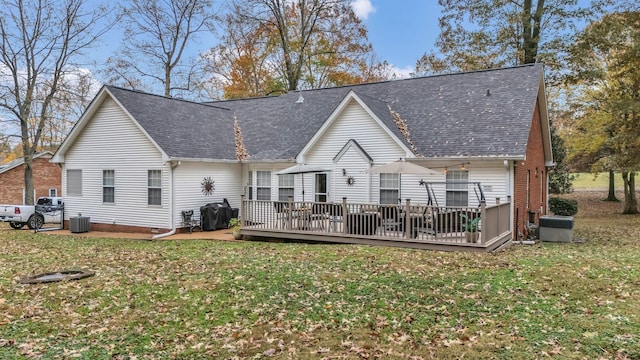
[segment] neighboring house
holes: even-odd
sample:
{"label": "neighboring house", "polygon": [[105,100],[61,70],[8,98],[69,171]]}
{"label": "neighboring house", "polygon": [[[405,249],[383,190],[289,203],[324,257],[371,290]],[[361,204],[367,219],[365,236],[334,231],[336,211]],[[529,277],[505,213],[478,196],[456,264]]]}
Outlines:
{"label": "neighboring house", "polygon": [[[413,203],[427,203],[427,192],[420,180],[437,183],[433,189],[440,205],[478,206],[472,187],[456,186],[453,182],[479,182],[489,204],[511,200],[511,222],[522,233],[530,211],[539,216],[547,211],[547,171],[553,164],[542,64],[296,92],[277,96],[203,103],[191,102],[108,86],[103,87],[54,156],[53,161],[62,164],[68,217],[78,212],[91,217],[92,229],[98,229],[165,232],[181,226],[181,210],[199,210],[200,206],[227,198],[233,207],[240,207],[242,194],[249,200],[282,201],[293,195],[294,200],[341,202],[343,197],[355,202],[384,203],[400,197]],[[439,175],[424,177],[392,174],[369,174],[364,170],[402,158],[438,171]],[[323,171],[302,175],[275,175],[279,171],[296,164],[314,166]],[[213,196],[204,196],[200,184],[206,176],[216,181]]]}
{"label": "neighboring house", "polygon": [[[50,196],[62,196],[61,179],[61,167],[57,164],[49,162],[53,155],[50,151],[37,152],[33,157],[32,170],[34,189],[34,200],[39,197]],[[26,195],[24,183],[24,159],[20,158],[0,165],[0,204],[25,204]]]}

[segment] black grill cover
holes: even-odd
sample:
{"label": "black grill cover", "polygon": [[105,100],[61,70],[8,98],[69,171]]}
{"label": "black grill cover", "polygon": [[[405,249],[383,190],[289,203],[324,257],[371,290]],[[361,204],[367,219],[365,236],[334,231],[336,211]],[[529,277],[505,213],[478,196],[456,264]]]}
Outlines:
{"label": "black grill cover", "polygon": [[227,201],[221,203],[210,203],[200,208],[201,224],[201,229],[204,231],[209,231],[221,229],[227,229],[232,215],[232,210]]}

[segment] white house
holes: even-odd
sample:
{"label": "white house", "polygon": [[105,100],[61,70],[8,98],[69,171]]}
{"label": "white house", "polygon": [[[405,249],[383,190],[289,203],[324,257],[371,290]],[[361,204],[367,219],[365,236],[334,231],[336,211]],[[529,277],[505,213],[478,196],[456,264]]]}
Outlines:
{"label": "white house", "polygon": [[[92,229],[138,231],[164,233],[181,227],[181,210],[196,210],[205,204],[227,199],[233,207],[240,207],[242,194],[250,201],[286,201],[290,196],[299,201],[335,202],[380,203],[400,202],[427,203],[427,189],[419,182],[438,183],[430,188],[439,205],[478,206],[477,187],[457,186],[453,183],[478,183],[488,203],[511,201],[511,230],[517,222],[520,233],[531,212],[538,216],[547,213],[547,170],[553,163],[542,64],[515,67],[303,91],[275,96],[204,103],[197,103],[108,86],[103,87],[51,160],[62,165],[67,219],[79,213],[91,217]],[[435,170],[437,174],[425,176],[367,173],[371,167],[395,161],[401,158]],[[279,175],[275,173],[297,164],[312,166],[318,171],[305,174]],[[207,176],[214,181],[213,194],[203,194],[201,183]]]}

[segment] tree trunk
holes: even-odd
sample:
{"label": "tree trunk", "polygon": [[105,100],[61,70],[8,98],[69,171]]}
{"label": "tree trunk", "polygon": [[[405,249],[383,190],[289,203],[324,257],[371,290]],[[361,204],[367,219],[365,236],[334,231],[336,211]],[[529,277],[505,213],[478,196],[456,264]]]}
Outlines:
{"label": "tree trunk", "polygon": [[24,176],[25,192],[25,196],[24,201],[26,205],[31,205],[35,204],[34,193],[34,188],[32,172],[32,154],[24,155]]}
{"label": "tree trunk", "polygon": [[624,207],[623,214],[638,214],[637,200],[635,192],[635,172],[631,171],[627,172],[623,172],[622,175],[624,183],[624,188],[625,202]]}
{"label": "tree trunk", "polygon": [[616,198],[615,193],[614,170],[609,170],[609,184],[608,197],[604,200],[607,201],[616,201],[614,202],[620,201]]}

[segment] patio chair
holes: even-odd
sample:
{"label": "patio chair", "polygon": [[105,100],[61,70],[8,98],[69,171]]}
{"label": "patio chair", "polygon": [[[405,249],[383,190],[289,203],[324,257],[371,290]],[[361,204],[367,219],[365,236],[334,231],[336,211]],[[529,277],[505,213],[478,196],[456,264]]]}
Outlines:
{"label": "patio chair", "polygon": [[432,220],[431,229],[434,235],[438,236],[440,234],[453,233],[460,232],[462,229],[460,218],[459,219],[460,210],[456,209],[451,209],[436,207],[432,207]]}
{"label": "patio chair", "polygon": [[311,208],[310,221],[315,222],[319,222],[319,228],[323,231],[325,228],[325,222],[329,220],[329,207],[333,205],[329,204],[323,203],[313,203]]}
{"label": "patio chair", "polygon": [[194,217],[194,211],[192,210],[184,210],[181,212],[182,218],[182,226],[183,228],[187,228],[189,229],[189,233],[192,233],[193,229],[199,227],[200,227],[199,221]]}
{"label": "patio chair", "polygon": [[380,224],[386,232],[389,231],[396,231],[400,230],[401,226],[401,221],[400,210],[397,206],[391,205],[383,205],[378,207],[378,211],[380,215]]}
{"label": "patio chair", "polygon": [[278,226],[283,229],[286,229],[288,226],[288,202],[277,201],[273,203],[276,214]]}
{"label": "patio chair", "polygon": [[337,233],[337,224],[343,222],[343,209],[342,204],[328,204],[328,212],[327,214],[329,218],[329,229]]}

